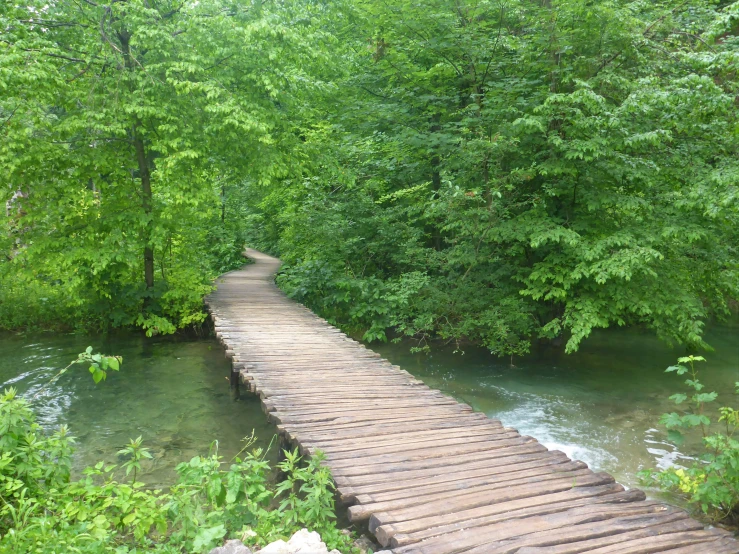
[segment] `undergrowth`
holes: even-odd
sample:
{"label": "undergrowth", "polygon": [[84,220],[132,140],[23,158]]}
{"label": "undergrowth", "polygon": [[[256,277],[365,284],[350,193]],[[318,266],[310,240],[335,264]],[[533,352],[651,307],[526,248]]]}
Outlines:
{"label": "undergrowth", "polygon": [[[110,552],[117,554],[150,553],[164,554],[203,553],[231,538],[237,538],[251,546],[261,546],[278,539],[288,537],[301,528],[317,531],[330,548],[353,553],[352,538],[337,529],[334,502],[334,484],[321,452],[306,461],[295,452],[285,452],[285,459],[276,466],[286,478],[275,485],[269,481],[271,469],[262,449],[249,450],[255,441],[252,434],[239,454],[228,461],[218,454],[218,444],[214,441],[207,455],[194,457],[177,465],[177,482],[167,490],[149,488],[140,479],[142,465],[151,456],[138,437],[117,453],[123,463],[107,465],[101,462],[84,470],[80,479],[72,479],[72,461],[76,442],[65,425],[48,433],[36,421],[31,401],[21,398],[15,389],[9,388],[0,397],[0,554],[95,554]],[[118,370],[121,358],[94,354],[89,349],[74,362],[88,364],[95,382],[103,381],[108,370]]]}

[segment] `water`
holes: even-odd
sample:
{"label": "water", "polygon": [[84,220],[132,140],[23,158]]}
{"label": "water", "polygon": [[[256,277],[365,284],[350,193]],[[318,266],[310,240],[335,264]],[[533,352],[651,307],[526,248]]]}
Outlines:
{"label": "water", "polygon": [[[439,347],[430,354],[410,354],[408,345],[371,345],[376,351],[433,386],[547,445],[588,463],[594,469],[608,471],[626,486],[638,486],[637,472],[641,469],[689,462],[697,443],[675,448],[656,424],[661,413],[674,409],[667,397],[679,389],[682,379],[663,370],[685,351],[670,349],[652,336],[634,331],[610,330],[589,338],[579,353],[569,356],[551,352],[514,360],[515,366],[480,349],[467,348],[463,354]],[[175,464],[207,452],[212,440],[218,440],[221,454],[231,457],[241,448],[241,439],[255,429],[260,440],[257,446],[265,447],[275,431],[263,414],[256,398],[244,393],[240,402],[231,401],[226,377],[230,369],[220,346],[213,340],[181,341],[170,339],[149,339],[132,335],[110,338],[67,336],[27,337],[0,335],[0,388],[15,386],[27,397],[33,396],[59,370],[91,344],[96,351],[124,356],[121,373],[110,373],[107,381],[95,386],[86,368],[77,365],[33,402],[42,424],[50,428],[66,422],[80,443],[75,464],[77,470],[103,459],[115,462],[117,450],[141,434],[154,455],[143,481],[162,484],[173,482]],[[713,328],[707,338],[717,351],[705,355],[709,361],[700,368],[707,390],[722,391],[721,401],[732,402],[733,383],[739,380],[739,326]],[[272,447],[273,460],[278,448]]]}
{"label": "water", "polygon": [[[31,337],[0,335],[0,389],[15,386],[27,399],[32,397],[56,374],[89,345],[97,352],[124,356],[120,373],[110,372],[106,381],[95,386],[86,366],[75,365],[55,383],[43,391],[33,403],[39,423],[50,429],[66,423],[79,444],[73,466],[78,471],[99,461],[117,462],[116,452],[132,438],[142,436],[154,459],[144,465],[142,480],[148,484],[171,484],[175,478],[174,466],[199,454],[207,454],[213,441],[218,441],[219,453],[229,459],[243,447],[242,439],[255,430],[258,440],[254,447],[266,447],[276,430],[266,419],[255,396],[244,393],[237,403],[231,398],[228,380],[231,365],[225,360],[222,347],[213,340],[184,341],[170,338],[150,339],[136,335],[125,335],[112,338],[44,335]],[[271,450],[273,461],[277,451],[276,444]]]}
{"label": "water", "polygon": [[[411,354],[407,344],[372,345],[373,349],[427,383],[518,430],[523,434],[533,436],[549,448],[563,451],[571,457],[586,462],[594,469],[607,471],[628,487],[640,485],[636,474],[641,469],[689,463],[700,441],[687,442],[680,450],[667,441],[664,431],[656,425],[661,414],[676,409],[668,397],[679,390],[684,379],[664,372],[667,366],[675,364],[678,356],[686,355],[684,350],[672,350],[651,335],[635,331],[610,330],[594,334],[576,355],[567,355],[550,352],[515,360],[512,368],[509,360],[492,357],[482,349],[467,348],[463,354],[448,348],[434,348],[431,354]],[[720,392],[719,402],[735,405],[734,382],[739,380],[739,325],[714,328],[706,337],[716,350],[705,354],[708,362],[699,366],[707,390]]]}

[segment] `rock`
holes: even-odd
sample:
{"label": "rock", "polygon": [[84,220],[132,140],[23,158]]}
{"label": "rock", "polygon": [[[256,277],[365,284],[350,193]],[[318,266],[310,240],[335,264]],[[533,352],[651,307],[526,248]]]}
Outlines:
{"label": "rock", "polygon": [[258,554],[341,554],[336,550],[329,552],[325,544],[317,532],[310,532],[306,529],[302,529],[294,534],[287,543],[282,540],[275,541],[264,547]]}
{"label": "rock", "polygon": [[244,545],[240,540],[228,540],[224,546],[216,548],[211,550],[209,554],[252,554],[251,550]]}
{"label": "rock", "polygon": [[279,540],[269,544],[259,551],[259,554],[290,554],[287,543],[283,540]]}
{"label": "rock", "polygon": [[358,548],[364,553],[373,553],[376,547],[375,543],[367,537],[363,535],[354,541],[354,545]]}
{"label": "rock", "polygon": [[289,549],[287,554],[322,554],[328,552],[325,544],[321,539],[320,535],[316,532],[310,532],[306,529],[302,529],[294,534],[289,541],[287,545]]}

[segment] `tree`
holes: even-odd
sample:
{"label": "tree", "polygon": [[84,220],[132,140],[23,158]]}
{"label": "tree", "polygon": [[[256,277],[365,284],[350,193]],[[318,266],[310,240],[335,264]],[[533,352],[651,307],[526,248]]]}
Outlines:
{"label": "tree", "polygon": [[3,7],[2,24],[7,31],[0,60],[3,87],[8,91],[0,109],[6,115],[6,140],[1,156],[3,190],[23,190],[22,215],[12,222],[16,243],[21,245],[4,267],[5,278],[35,280],[53,284],[96,325],[140,325],[152,333],[167,332],[202,320],[201,300],[217,270],[223,270],[222,255],[238,263],[239,242],[238,222],[226,221],[221,196],[231,183],[250,179],[260,183],[290,170],[296,139],[290,135],[300,114],[301,94],[317,84],[302,70],[303,60],[321,40],[306,5],[287,2],[279,6],[214,1],[130,0],[122,2],[33,2]]}
{"label": "tree", "polygon": [[292,264],[282,277],[285,288],[336,319],[370,331],[366,338],[384,337],[382,330],[393,326],[408,334],[480,342],[497,354],[521,354],[539,339],[563,341],[571,352],[598,326],[643,325],[669,340],[702,346],[702,327],[709,318],[726,316],[730,299],[737,299],[736,230],[736,80],[727,63],[736,50],[734,4],[724,8],[702,2],[656,3],[560,1],[542,4],[509,0],[476,3],[439,0],[430,4],[358,2],[352,74],[344,83],[346,104],[334,120],[336,133],[323,137],[351,171],[338,184],[316,173],[309,203],[300,194],[283,229],[279,252]]}

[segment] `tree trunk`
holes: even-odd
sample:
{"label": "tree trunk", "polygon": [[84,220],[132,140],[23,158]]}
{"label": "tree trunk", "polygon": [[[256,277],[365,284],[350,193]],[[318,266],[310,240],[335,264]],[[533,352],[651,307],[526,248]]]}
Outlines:
{"label": "tree trunk", "polygon": [[139,135],[136,125],[134,128],[134,137],[133,141],[136,153],[141,183],[142,202],[142,206],[146,219],[143,235],[144,251],[144,276],[147,290],[152,289],[154,285],[154,258],[153,249],[151,245],[152,215],[152,205],[153,201],[149,167],[146,157],[145,147],[143,141]]}
{"label": "tree trunk", "polygon": [[[153,199],[151,185],[149,165],[147,160],[146,151],[143,139],[139,131],[140,123],[137,119],[133,125],[132,139],[136,155],[141,183],[142,207],[146,220],[143,231],[142,241],[144,245],[144,275],[147,293],[154,287],[154,255],[151,240],[153,223],[152,214]],[[134,66],[130,48],[130,42],[131,34],[125,29],[117,32],[125,62],[127,70],[134,73]],[[146,294],[145,307],[150,301],[150,293]]]}

